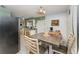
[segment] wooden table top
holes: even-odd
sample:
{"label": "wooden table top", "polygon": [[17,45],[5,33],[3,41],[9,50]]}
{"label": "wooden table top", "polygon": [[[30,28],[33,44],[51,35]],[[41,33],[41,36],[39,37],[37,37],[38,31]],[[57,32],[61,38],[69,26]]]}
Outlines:
{"label": "wooden table top", "polygon": [[44,33],[37,33],[39,34],[32,35],[29,37],[40,40],[41,41],[43,41],[49,44],[53,44],[59,46],[61,42],[62,38],[62,36],[60,34],[59,36],[47,35]]}

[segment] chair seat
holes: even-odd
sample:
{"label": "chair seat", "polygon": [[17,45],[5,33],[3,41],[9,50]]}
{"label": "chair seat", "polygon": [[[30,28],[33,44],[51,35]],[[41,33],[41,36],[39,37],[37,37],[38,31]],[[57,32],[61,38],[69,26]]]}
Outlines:
{"label": "chair seat", "polygon": [[60,45],[59,47],[55,45],[52,45],[52,49],[54,50],[62,53],[67,54],[67,47],[65,46]]}

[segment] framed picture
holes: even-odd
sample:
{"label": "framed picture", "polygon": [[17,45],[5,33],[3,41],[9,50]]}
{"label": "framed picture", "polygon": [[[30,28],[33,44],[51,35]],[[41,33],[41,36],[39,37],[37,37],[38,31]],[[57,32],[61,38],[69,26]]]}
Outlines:
{"label": "framed picture", "polygon": [[51,26],[59,26],[59,20],[51,20]]}

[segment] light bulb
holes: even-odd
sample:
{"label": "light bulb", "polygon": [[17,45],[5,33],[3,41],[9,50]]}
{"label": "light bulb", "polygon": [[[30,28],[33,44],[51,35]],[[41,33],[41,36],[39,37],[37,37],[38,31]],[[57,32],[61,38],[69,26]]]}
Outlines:
{"label": "light bulb", "polygon": [[43,12],[42,8],[41,10],[40,8],[40,12]]}

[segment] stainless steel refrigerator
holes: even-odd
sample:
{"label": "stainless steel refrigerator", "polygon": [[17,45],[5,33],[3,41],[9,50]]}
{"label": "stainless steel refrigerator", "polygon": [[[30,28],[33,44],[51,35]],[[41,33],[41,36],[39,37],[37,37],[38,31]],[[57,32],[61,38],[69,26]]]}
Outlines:
{"label": "stainless steel refrigerator", "polygon": [[19,45],[18,41],[19,43],[18,36],[18,20],[14,17],[4,16],[0,16],[0,54],[14,54],[18,52],[19,50],[19,46],[18,43]]}

